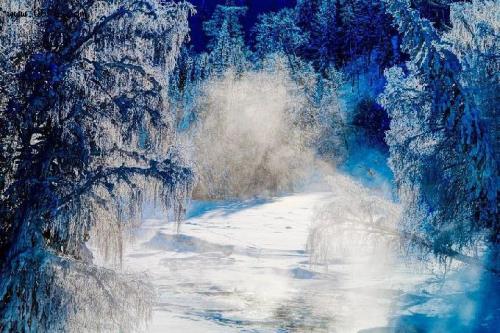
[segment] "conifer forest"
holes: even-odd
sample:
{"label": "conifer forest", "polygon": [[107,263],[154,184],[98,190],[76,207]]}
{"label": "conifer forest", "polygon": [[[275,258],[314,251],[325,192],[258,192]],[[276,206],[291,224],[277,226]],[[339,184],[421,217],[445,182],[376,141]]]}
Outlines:
{"label": "conifer forest", "polygon": [[418,333],[500,332],[500,232],[499,211],[500,0],[0,0],[0,333],[90,332],[215,333]]}

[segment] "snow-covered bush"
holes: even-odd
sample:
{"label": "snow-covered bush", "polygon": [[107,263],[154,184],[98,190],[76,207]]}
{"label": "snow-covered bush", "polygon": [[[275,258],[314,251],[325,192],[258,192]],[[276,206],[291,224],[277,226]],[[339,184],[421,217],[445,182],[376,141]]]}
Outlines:
{"label": "snow-covered bush", "polygon": [[332,196],[327,204],[316,208],[312,226],[310,228],[307,244],[307,250],[309,254],[311,264],[327,265],[348,257],[361,258],[366,255],[387,254],[388,249],[398,245],[399,235],[397,231],[397,223],[399,219],[401,210],[399,205],[386,198],[380,193],[374,192],[357,183],[347,176],[340,174],[335,174],[327,178],[332,192]]}
{"label": "snow-covered bush", "polygon": [[178,219],[182,215],[186,198],[190,195],[193,174],[172,150],[175,139],[175,120],[168,110],[168,79],[188,31],[187,18],[192,9],[190,4],[151,0],[134,1],[116,0],[95,1],[61,0],[44,0],[36,1],[8,0],[2,2],[0,40],[1,49],[0,135],[0,235],[0,332],[107,331],[127,331],[138,327],[148,315],[152,292],[133,278],[94,266],[86,244],[90,236],[111,259],[119,260],[122,248],[122,230],[140,219],[143,200],[156,199],[166,208],[173,208]]}

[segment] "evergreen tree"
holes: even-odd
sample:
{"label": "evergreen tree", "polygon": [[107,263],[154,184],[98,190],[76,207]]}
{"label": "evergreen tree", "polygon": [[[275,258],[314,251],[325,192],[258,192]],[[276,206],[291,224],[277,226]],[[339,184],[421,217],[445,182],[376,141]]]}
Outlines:
{"label": "evergreen tree", "polygon": [[312,30],[311,49],[316,51],[315,58],[316,66],[321,71],[327,70],[332,63],[338,66],[341,64],[341,50],[343,38],[342,29],[342,24],[340,14],[340,1],[336,0],[323,0],[313,18],[311,29]]}
{"label": "evergreen tree", "polygon": [[305,31],[311,31],[313,27],[313,19],[318,11],[323,0],[298,0],[295,8],[297,17],[297,24]]}
{"label": "evergreen tree", "polygon": [[341,15],[342,20],[344,44],[343,55],[347,61],[360,57],[364,57],[366,66],[376,66],[380,69],[383,69],[390,65],[394,57],[390,39],[398,33],[392,27],[392,21],[390,17],[386,12],[383,1],[371,1],[355,0],[346,2],[341,8]]}
{"label": "evergreen tree", "polygon": [[261,15],[253,30],[254,30],[256,43],[255,47],[257,54],[260,59],[264,59],[267,55],[275,53],[281,53],[290,56],[299,56],[300,50],[308,44],[308,34],[302,31],[296,22],[295,13],[292,9],[284,9],[278,12]]}
{"label": "evergreen tree", "polygon": [[450,4],[454,2],[460,2],[464,0],[412,0],[411,3],[412,8],[417,9],[423,18],[425,18],[432,22],[435,28],[440,30],[444,30],[450,26]]}
{"label": "evergreen tree", "polygon": [[218,5],[215,10],[210,20],[204,23],[204,30],[209,39],[208,47],[209,51],[209,63],[210,71],[218,76],[223,75],[228,68],[232,68],[239,72],[244,71],[247,67],[248,50],[245,44],[244,34],[240,19],[246,12],[246,7],[228,6]]}
{"label": "evergreen tree", "polygon": [[301,57],[313,61],[316,68],[324,72],[333,62],[338,69],[351,63],[355,63],[353,67],[359,72],[365,72],[369,66],[376,65],[382,69],[388,66],[394,58],[393,49],[391,39],[398,33],[391,27],[391,18],[386,12],[382,1],[378,0],[371,1],[357,0],[350,1],[336,0],[323,0],[307,1],[298,1],[296,8],[297,24],[304,32],[310,33],[310,43],[303,50]]}
{"label": "evergreen tree", "polygon": [[142,202],[157,197],[165,207],[172,207],[180,220],[193,178],[191,170],[182,164],[174,149],[175,129],[173,116],[168,112],[167,81],[188,31],[187,18],[192,8],[189,4],[150,0],[124,1],[39,0],[31,2],[8,0],[3,8],[28,12],[28,16],[2,15],[7,24],[0,32],[1,57],[0,124],[1,135],[0,144],[0,209],[2,218],[0,222],[0,332],[97,331],[121,331],[136,328],[149,313],[150,291],[137,281],[92,264],[92,256],[85,243],[91,238],[112,259],[121,260],[122,230],[140,219]]}

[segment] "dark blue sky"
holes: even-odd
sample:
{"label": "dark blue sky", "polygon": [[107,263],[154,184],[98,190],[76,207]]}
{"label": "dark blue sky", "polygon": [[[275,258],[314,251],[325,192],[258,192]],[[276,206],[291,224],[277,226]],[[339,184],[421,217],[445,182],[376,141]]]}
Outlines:
{"label": "dark blue sky", "polygon": [[200,51],[204,50],[206,45],[206,39],[202,29],[202,22],[206,21],[211,15],[218,4],[228,4],[248,7],[248,11],[246,16],[242,22],[248,37],[251,29],[260,14],[272,11],[276,11],[285,7],[291,7],[295,6],[296,0],[188,0],[197,8],[197,14],[190,19],[191,29],[191,37],[195,50]]}

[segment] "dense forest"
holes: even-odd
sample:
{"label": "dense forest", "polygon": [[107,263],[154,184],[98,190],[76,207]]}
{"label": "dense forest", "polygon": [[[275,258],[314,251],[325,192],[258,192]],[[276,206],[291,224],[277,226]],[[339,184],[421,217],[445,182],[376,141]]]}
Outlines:
{"label": "dense forest", "polygon": [[[370,205],[382,205],[380,197],[390,201],[390,213],[375,209],[369,227],[381,238],[391,238],[403,256],[425,262],[435,262],[444,271],[473,266],[496,281],[500,272],[500,225],[498,221],[498,120],[500,4],[498,0],[296,0],[255,1],[75,0],[0,0],[0,332],[117,332],[140,331],[151,315],[156,290],[145,278],[122,271],[123,254],[132,230],[140,226],[146,211],[153,206],[175,225],[178,233],[192,201],[242,200],[271,197],[301,191],[319,175],[344,173],[369,189]],[[328,244],[321,228],[309,235],[308,251]],[[354,208],[335,205],[335,211],[365,209],[362,203]],[[350,186],[347,180],[334,177],[335,184]]]}

